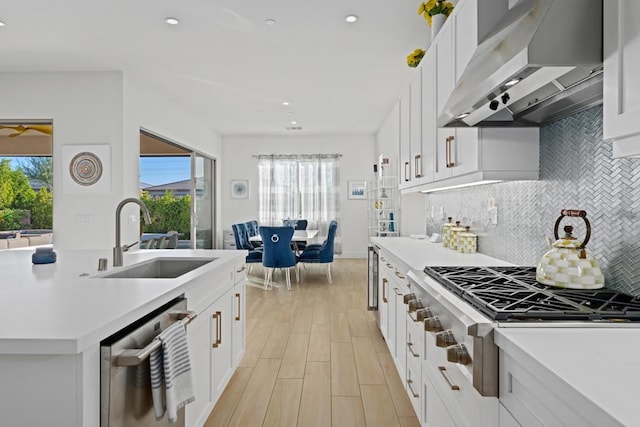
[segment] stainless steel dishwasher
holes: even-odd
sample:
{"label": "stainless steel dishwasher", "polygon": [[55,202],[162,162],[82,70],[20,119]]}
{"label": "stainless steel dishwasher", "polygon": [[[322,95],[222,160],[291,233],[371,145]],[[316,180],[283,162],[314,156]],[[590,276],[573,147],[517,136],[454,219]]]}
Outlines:
{"label": "stainless steel dishwasher", "polygon": [[153,408],[149,367],[149,355],[161,345],[160,340],[156,339],[157,335],[175,322],[182,322],[186,324],[195,317],[195,313],[187,311],[186,299],[179,298],[168,303],[120,331],[107,338],[101,342],[100,392],[101,396],[101,427],[140,427],[149,426],[158,427],[171,425],[181,427],[185,426],[184,407],[178,413],[178,421],[170,425],[167,416],[156,422]]}

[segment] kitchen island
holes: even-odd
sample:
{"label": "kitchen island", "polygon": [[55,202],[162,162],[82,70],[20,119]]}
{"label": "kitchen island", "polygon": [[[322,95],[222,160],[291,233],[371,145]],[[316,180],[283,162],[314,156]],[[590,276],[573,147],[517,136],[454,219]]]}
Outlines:
{"label": "kitchen island", "polygon": [[[100,410],[100,357],[99,346],[101,341],[177,297],[186,295],[189,309],[197,312],[229,291],[230,287],[240,284],[244,293],[244,251],[194,250],[145,250],[125,253],[123,267],[108,267],[107,271],[97,272],[99,258],[111,258],[110,251],[58,251],[57,263],[36,265],[31,262],[32,249],[0,251],[0,269],[2,276],[0,294],[0,410],[7,425],[18,426],[98,426]],[[210,258],[214,260],[177,278],[113,278],[97,277],[157,257]],[[244,350],[244,341],[238,349]]]}
{"label": "kitchen island", "polygon": [[[458,364],[446,365],[446,359],[438,360],[438,346],[433,346],[434,351],[429,353],[430,345],[435,343],[433,335],[424,332],[425,327],[414,328],[416,320],[409,306],[402,304],[402,295],[425,295],[420,289],[426,276],[422,269],[427,266],[475,267],[480,266],[511,266],[506,262],[480,254],[463,254],[423,239],[397,238],[371,238],[380,249],[380,271],[384,272],[391,265],[391,272],[381,276],[387,283],[379,292],[390,311],[386,318],[381,314],[381,328],[395,359],[400,376],[407,379],[407,394],[416,397],[412,402],[421,421],[440,426],[538,426],[569,425],[600,426],[640,426],[634,411],[634,385],[640,378],[640,363],[633,359],[640,340],[640,323],[636,321],[597,321],[517,322],[495,321],[474,310],[466,310],[472,306],[435,282],[425,302],[438,315],[438,305],[432,300],[449,301],[453,312],[465,313],[467,322],[493,324],[493,341],[498,348],[499,382],[498,399],[467,391],[466,396],[475,395],[460,405],[453,403],[465,399],[465,377],[471,377],[471,371]],[[460,342],[470,350],[475,345],[462,330],[455,331],[451,320],[440,316],[443,329],[453,328]],[[414,352],[417,347],[430,356],[422,358],[422,366],[417,365]],[[440,366],[447,366],[447,379],[439,372]],[[422,390],[414,384],[420,382],[420,368],[422,368]],[[448,380],[460,387],[454,391]],[[441,399],[428,400],[437,394]],[[397,300],[396,308],[390,303]],[[439,294],[433,295],[434,288]],[[434,375],[424,375],[425,371]]]}

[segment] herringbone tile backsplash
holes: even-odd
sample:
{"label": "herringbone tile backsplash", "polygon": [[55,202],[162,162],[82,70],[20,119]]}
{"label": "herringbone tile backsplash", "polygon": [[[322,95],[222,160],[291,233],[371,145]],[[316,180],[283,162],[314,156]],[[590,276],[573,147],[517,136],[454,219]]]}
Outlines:
{"label": "herringbone tile backsplash", "polygon": [[[466,225],[471,225],[472,231],[478,234],[478,251],[520,265],[535,265],[547,249],[547,237],[553,238],[553,226],[563,208],[586,210],[593,231],[587,247],[605,270],[605,282],[607,287],[640,296],[640,159],[613,159],[611,144],[602,140],[602,107],[595,107],[541,128],[540,161],[540,180],[498,183],[471,188],[426,194],[426,212],[431,212],[431,207],[444,207],[445,217],[451,216]],[[560,226],[570,224],[575,226],[574,235],[583,240],[585,229],[580,219],[566,217]],[[488,198],[493,198],[498,209],[498,225],[491,225],[487,211]],[[427,216],[427,233],[439,232],[443,222]]]}

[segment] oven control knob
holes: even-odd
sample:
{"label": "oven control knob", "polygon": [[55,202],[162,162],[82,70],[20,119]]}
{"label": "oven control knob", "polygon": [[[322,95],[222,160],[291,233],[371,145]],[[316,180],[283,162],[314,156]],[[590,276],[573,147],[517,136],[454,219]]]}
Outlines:
{"label": "oven control knob", "polygon": [[426,307],[422,308],[421,308],[416,311],[416,319],[418,322],[422,322],[426,319],[432,317],[433,317],[433,313],[431,312],[430,308]]}
{"label": "oven control knob", "polygon": [[425,325],[424,327],[425,331],[434,332],[441,332],[445,330],[442,326],[438,316],[434,316],[426,319],[425,320]]}
{"label": "oven control knob", "polygon": [[453,345],[457,343],[453,334],[451,330],[447,330],[445,331],[437,334],[436,337],[436,346],[441,347],[448,347]]}
{"label": "oven control knob", "polygon": [[414,312],[420,309],[424,308],[424,306],[421,300],[417,299],[413,300],[408,302],[408,311],[410,312]]}
{"label": "oven control knob", "polygon": [[416,295],[413,293],[408,293],[404,295],[403,300],[404,304],[408,304],[409,302],[417,299]]}
{"label": "oven control knob", "polygon": [[447,359],[449,362],[461,364],[466,365],[472,362],[471,356],[469,354],[466,348],[463,344],[456,344],[447,348]]}

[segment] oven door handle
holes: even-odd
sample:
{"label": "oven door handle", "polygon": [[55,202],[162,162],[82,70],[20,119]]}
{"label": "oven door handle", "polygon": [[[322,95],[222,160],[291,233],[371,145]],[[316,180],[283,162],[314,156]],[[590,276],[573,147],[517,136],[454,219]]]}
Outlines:
{"label": "oven door handle", "polygon": [[[162,342],[156,337],[142,349],[126,349],[117,357],[114,363],[117,366],[135,366],[139,365],[150,356],[152,352],[158,349],[162,346]],[[185,311],[176,314],[185,315],[179,322],[185,326],[198,316],[194,311]]]}

